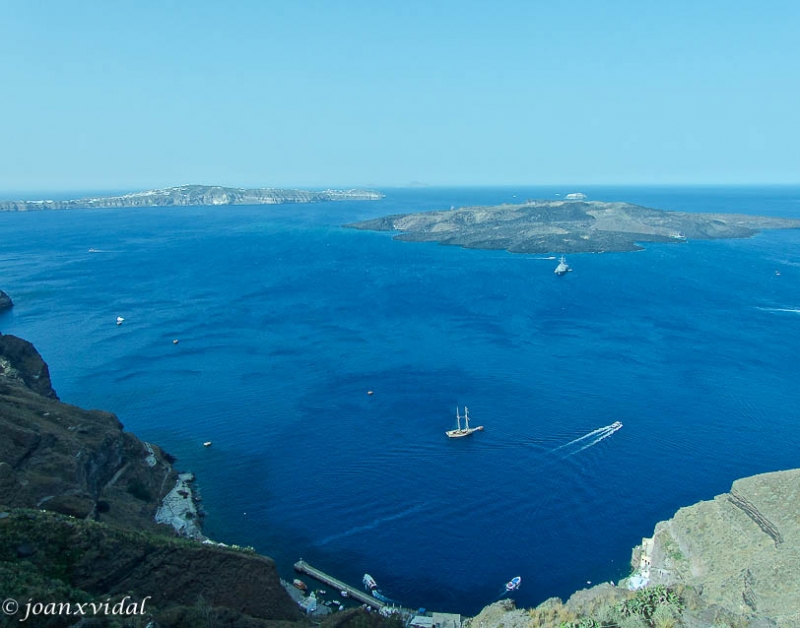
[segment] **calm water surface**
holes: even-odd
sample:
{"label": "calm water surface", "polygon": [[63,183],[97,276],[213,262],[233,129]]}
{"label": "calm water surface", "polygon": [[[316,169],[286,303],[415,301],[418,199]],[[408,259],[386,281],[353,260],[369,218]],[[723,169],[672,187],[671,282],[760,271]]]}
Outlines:
{"label": "calm water surface", "polygon": [[[253,546],[274,558],[285,577],[298,557],[355,584],[369,571],[387,595],[409,606],[471,614],[497,597],[507,579],[523,576],[517,602],[525,606],[627,573],[631,548],[680,507],[725,492],[736,477],[799,466],[800,231],[769,231],[750,239],[647,246],[641,253],[570,255],[574,273],[556,278],[552,258],[392,241],[390,234],[345,230],[341,224],[384,214],[544,198],[575,190],[547,188],[389,190],[385,201],[294,206],[113,210],[0,214],[0,287],[12,295],[17,307],[0,317],[0,331],[32,340],[50,366],[54,384],[64,402],[111,410],[140,438],[158,443],[179,458],[178,467],[196,472],[208,512],[205,530],[213,539]],[[624,200],[663,209],[764,214],[800,218],[800,188],[581,188],[594,200]],[[446,438],[458,404],[486,431],[456,442]],[[617,421],[624,425],[619,431],[601,430]]]}

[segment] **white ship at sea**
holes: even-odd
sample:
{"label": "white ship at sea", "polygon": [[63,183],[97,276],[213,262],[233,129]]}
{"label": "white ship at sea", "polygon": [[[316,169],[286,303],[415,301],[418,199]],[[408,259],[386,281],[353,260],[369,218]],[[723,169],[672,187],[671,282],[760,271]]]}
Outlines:
{"label": "white ship at sea", "polygon": [[572,271],[570,267],[566,262],[564,256],[561,256],[560,260],[558,265],[554,271],[554,273],[560,276]]}
{"label": "white ship at sea", "polygon": [[458,408],[456,409],[457,425],[456,429],[452,430],[446,431],[446,435],[450,438],[458,438],[468,436],[477,431],[481,431],[485,428],[482,426],[471,428],[469,425],[469,420],[468,409],[465,405],[465,413],[464,417],[465,426],[461,428],[461,417]]}

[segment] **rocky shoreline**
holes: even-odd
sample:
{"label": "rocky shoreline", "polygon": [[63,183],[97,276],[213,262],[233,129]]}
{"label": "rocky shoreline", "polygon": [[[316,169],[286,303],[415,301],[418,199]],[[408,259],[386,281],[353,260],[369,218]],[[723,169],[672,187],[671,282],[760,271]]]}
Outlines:
{"label": "rocky shoreline", "polygon": [[202,541],[207,539],[202,532],[202,518],[193,486],[194,476],[191,472],[178,473],[175,485],[169,493],[163,497],[154,517],[156,523],[170,525],[179,536]]}

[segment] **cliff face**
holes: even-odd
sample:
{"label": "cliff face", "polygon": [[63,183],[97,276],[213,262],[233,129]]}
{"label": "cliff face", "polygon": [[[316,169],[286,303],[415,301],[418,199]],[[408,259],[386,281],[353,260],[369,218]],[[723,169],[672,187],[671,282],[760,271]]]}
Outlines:
{"label": "cliff face", "polygon": [[654,584],[684,584],[696,588],[706,603],[716,605],[745,616],[769,619],[779,626],[800,626],[800,469],[752,476],[734,482],[731,491],[704,502],[680,509],[672,519],[657,524],[653,537],[634,550],[633,565]]}
{"label": "cliff face", "polygon": [[10,335],[0,335],[0,503],[14,507],[40,508],[84,518],[156,529],[153,517],[159,501],[173,485],[177,476],[160,448],[142,442],[124,430],[116,416],[106,412],[85,410],[60,402],[51,384],[48,367],[34,347],[28,342]]}
{"label": "cliff face", "polygon": [[[32,344],[11,335],[0,335],[0,595],[4,599],[85,603],[121,599],[126,595],[139,602],[147,598],[158,625],[179,626],[215,625],[266,626],[275,621],[300,621],[303,615],[282,586],[273,561],[256,553],[175,537],[172,527],[155,523],[155,512],[176,484],[177,475],[171,465],[171,458],[154,445],[143,442],[123,430],[120,421],[110,413],[79,408],[60,402],[52,387],[47,366]],[[75,625],[76,617],[53,618],[47,625]]]}
{"label": "cliff face", "polygon": [[467,623],[466,628],[501,626],[508,628],[530,628],[536,626],[684,626],[688,628],[707,628],[711,626],[774,628],[797,628],[800,624],[800,469],[753,476],[735,481],[730,492],[679,510],[672,519],[657,524],[653,536],[634,549],[632,559],[633,574],[616,586],[606,583],[574,593],[565,603],[554,597],[529,610],[516,609],[511,599],[489,605]]}
{"label": "cliff face", "polygon": [[369,190],[335,190],[313,191],[290,189],[266,188],[247,189],[216,186],[187,185],[176,187],[144,191],[117,196],[105,197],[90,197],[70,200],[0,201],[0,211],[16,211],[61,210],[83,208],[120,208],[186,206],[250,205],[297,203],[308,203],[349,200],[380,200],[384,194]]}
{"label": "cliff face", "polygon": [[4,595],[19,600],[31,597],[42,599],[53,586],[45,580],[54,576],[69,587],[58,601],[117,600],[128,594],[136,600],[148,599],[146,604],[162,625],[233,625],[233,620],[243,622],[237,625],[262,626],[267,624],[257,620],[299,620],[303,615],[283,588],[272,560],[257,554],[205,545],[182,539],[174,539],[39,511],[11,510],[0,516],[0,575]]}

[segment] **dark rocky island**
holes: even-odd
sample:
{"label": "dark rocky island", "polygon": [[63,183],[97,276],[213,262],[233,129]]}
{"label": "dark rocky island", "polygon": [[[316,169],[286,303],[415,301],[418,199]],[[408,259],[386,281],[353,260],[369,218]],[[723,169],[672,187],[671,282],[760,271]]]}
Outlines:
{"label": "dark rocky island", "polygon": [[800,228],[800,220],[730,214],[694,214],[653,209],[622,202],[574,201],[558,201],[538,200],[521,204],[484,207],[469,207],[451,210],[392,215],[346,225],[357,229],[401,232],[395,239],[422,242],[427,241],[478,249],[502,249],[515,253],[569,253],[631,251],[641,249],[640,242],[678,242],[690,239],[746,238],[763,229]]}
{"label": "dark rocky island", "polygon": [[13,306],[13,302],[9,295],[0,289],[0,311],[12,308]]}
{"label": "dark rocky island", "polygon": [[109,197],[91,197],[69,200],[0,201],[0,211],[66,210],[70,209],[113,208],[209,206],[226,205],[261,205],[295,203],[313,203],[331,201],[380,200],[384,195],[374,191],[357,189],[313,191],[290,189],[266,188],[251,189],[196,185],[186,185],[177,187],[151,190]]}

